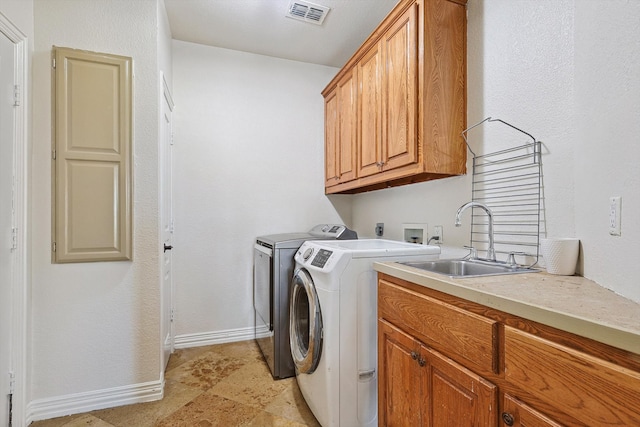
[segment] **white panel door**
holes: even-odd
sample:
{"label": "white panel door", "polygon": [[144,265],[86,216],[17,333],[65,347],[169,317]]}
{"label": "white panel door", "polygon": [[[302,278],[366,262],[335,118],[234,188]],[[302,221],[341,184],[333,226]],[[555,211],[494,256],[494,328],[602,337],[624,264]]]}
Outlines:
{"label": "white panel door", "polygon": [[4,426],[9,425],[9,389],[10,385],[9,374],[12,368],[11,356],[12,352],[12,321],[13,317],[12,304],[12,277],[14,264],[13,239],[13,230],[14,218],[13,213],[15,201],[14,194],[14,140],[13,136],[14,120],[13,104],[14,88],[14,50],[15,46],[4,34],[0,33],[0,425]]}
{"label": "white panel door", "polygon": [[161,109],[161,228],[161,232],[163,243],[162,286],[161,293],[162,308],[161,317],[161,337],[163,344],[163,368],[166,368],[170,355],[174,350],[173,297],[172,272],[171,268],[172,254],[172,239],[173,227],[172,204],[172,117],[173,102],[168,88],[163,77],[162,81],[163,85],[162,90],[163,99]]}

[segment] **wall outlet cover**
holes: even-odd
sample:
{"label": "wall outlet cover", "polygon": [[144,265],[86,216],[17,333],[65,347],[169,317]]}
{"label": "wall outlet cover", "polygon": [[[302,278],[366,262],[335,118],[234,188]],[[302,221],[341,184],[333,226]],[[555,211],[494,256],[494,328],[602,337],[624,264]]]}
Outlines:
{"label": "wall outlet cover", "polygon": [[613,236],[621,236],[621,196],[616,196],[614,197],[610,197],[609,202],[609,234]]}
{"label": "wall outlet cover", "polygon": [[439,238],[435,241],[439,244],[442,244],[443,242],[443,226],[434,226],[434,232],[432,237],[437,237]]}

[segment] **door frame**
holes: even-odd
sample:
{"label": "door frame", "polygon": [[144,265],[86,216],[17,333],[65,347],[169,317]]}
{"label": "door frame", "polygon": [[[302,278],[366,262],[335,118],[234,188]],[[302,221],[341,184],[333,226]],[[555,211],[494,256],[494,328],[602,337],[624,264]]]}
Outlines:
{"label": "door frame", "polygon": [[11,286],[12,292],[12,326],[11,351],[13,379],[12,424],[18,426],[26,424],[26,386],[27,354],[26,347],[27,325],[28,265],[28,185],[28,119],[27,115],[30,93],[28,85],[28,38],[0,11],[0,32],[14,44],[15,59],[14,66],[15,83],[18,87],[17,105],[14,106],[13,138],[14,157],[13,161],[15,190],[13,198],[14,206],[15,249],[13,251],[13,261]]}

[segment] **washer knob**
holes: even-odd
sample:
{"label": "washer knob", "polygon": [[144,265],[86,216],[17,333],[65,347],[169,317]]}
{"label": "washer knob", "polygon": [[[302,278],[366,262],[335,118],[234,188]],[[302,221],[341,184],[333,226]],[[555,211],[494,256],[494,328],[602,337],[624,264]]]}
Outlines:
{"label": "washer knob", "polygon": [[307,248],[303,254],[303,258],[305,261],[309,259],[313,253],[313,248]]}

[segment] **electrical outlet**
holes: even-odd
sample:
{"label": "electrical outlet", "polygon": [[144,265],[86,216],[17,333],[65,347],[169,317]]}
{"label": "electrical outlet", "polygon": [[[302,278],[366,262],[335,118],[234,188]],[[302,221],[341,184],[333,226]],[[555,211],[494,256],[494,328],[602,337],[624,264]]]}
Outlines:
{"label": "electrical outlet", "polygon": [[433,240],[438,244],[442,244],[443,242],[443,226],[434,226],[434,232],[432,236],[430,237],[438,237],[436,241],[436,239]]}
{"label": "electrical outlet", "polygon": [[609,202],[610,209],[609,214],[609,234],[615,236],[621,236],[621,199],[620,195],[615,197],[610,197]]}
{"label": "electrical outlet", "polygon": [[375,232],[376,236],[381,237],[383,236],[384,230],[384,223],[377,223],[375,228]]}

